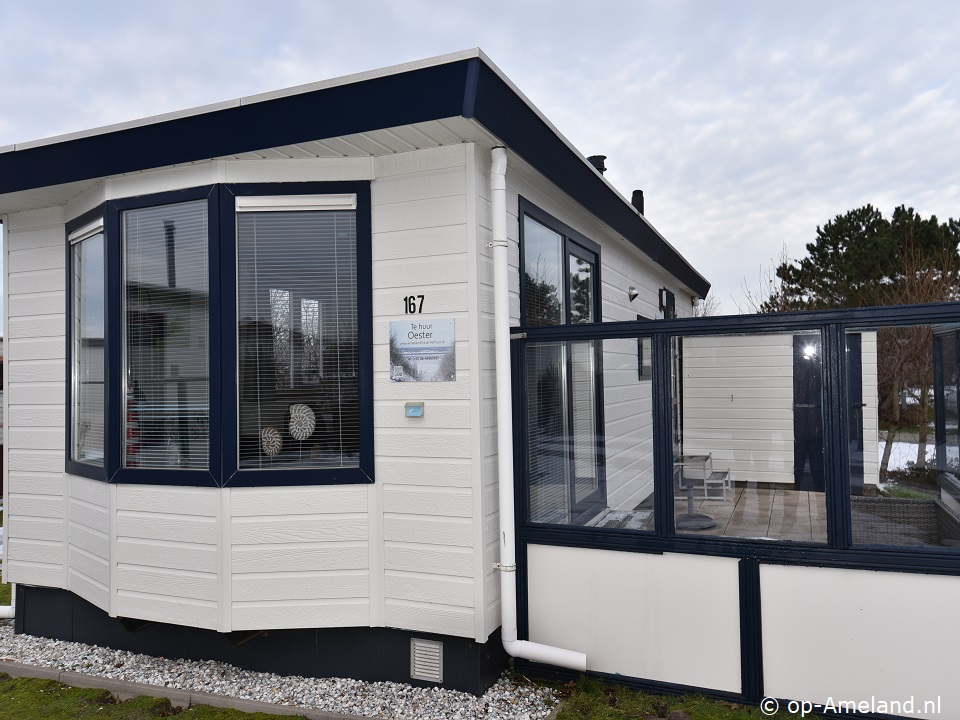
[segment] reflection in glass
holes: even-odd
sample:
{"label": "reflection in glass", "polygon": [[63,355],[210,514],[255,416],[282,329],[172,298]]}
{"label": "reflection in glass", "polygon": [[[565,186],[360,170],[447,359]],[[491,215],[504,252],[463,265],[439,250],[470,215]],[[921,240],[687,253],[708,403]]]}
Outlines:
{"label": "reflection in glass", "polygon": [[757,539],[826,543],[826,531],[823,444],[822,344],[819,333],[688,336],[672,342],[673,369],[675,446],[674,465],[675,520],[678,532]]}
{"label": "reflection in glass", "polygon": [[526,323],[531,326],[556,325],[564,322],[564,305],[563,296],[564,290],[561,271],[562,259],[563,237],[528,216],[524,216],[524,271],[526,314]]}
{"label": "reflection in glass", "polygon": [[102,466],[104,455],[104,304],[104,249],[103,234],[99,233],[74,244],[72,261],[73,283],[73,338],[72,357],[73,361],[72,460]]}
{"label": "reflection in glass", "polygon": [[593,279],[593,264],[572,254],[569,257],[570,293],[570,322],[575,324],[594,322]]}

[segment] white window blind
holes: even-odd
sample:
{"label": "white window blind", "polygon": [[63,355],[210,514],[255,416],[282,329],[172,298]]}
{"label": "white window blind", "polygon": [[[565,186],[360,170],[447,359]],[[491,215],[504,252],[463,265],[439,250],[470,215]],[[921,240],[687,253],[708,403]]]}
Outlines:
{"label": "white window blind", "polygon": [[359,463],[359,393],[357,315],[356,218],[353,210],[281,210],[239,212],[237,218],[238,291],[239,465],[241,469],[358,467]]}
{"label": "white window blind", "polygon": [[123,465],[129,468],[203,469],[208,467],[209,369],[209,318],[207,204],[205,200],[128,210],[122,216],[125,298],[124,362],[126,374]]}
{"label": "white window blind", "polygon": [[104,372],[105,365],[104,274],[104,239],[101,221],[94,227],[84,229],[70,236],[72,244],[72,392],[72,460],[102,467],[104,459]]}

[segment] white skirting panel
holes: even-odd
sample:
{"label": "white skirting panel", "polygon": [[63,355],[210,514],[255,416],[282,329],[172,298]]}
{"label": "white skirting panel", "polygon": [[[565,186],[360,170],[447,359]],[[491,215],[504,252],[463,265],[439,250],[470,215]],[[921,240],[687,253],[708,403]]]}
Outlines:
{"label": "white skirting panel", "polygon": [[[770,696],[821,703],[845,701],[899,703],[914,698],[914,711],[888,714],[935,718],[960,718],[960,686],[957,682],[956,648],[960,647],[960,628],[956,621],[956,608],[960,606],[960,578],[917,574],[824,568],[761,566],[761,599],[763,631],[764,691]],[[924,702],[939,700],[940,713],[933,704],[924,712]]]}
{"label": "white skirting panel", "polygon": [[586,653],[588,670],[733,692],[741,691],[738,560],[734,559],[673,554],[657,555],[577,548],[530,545],[528,553],[529,611],[530,640]]}

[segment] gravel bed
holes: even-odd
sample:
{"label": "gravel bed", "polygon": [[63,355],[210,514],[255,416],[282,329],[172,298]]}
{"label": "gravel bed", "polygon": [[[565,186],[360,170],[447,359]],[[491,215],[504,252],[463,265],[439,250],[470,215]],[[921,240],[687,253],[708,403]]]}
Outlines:
{"label": "gravel bed", "polygon": [[78,643],[51,640],[27,635],[14,635],[12,625],[0,623],[0,659],[121,680],[327,711],[383,718],[431,720],[435,719],[536,720],[548,717],[556,701],[552,690],[512,681],[507,672],[481,697],[453,690],[417,688],[403,683],[385,682],[370,683],[342,678],[316,679],[248,671],[221,662],[173,660]]}

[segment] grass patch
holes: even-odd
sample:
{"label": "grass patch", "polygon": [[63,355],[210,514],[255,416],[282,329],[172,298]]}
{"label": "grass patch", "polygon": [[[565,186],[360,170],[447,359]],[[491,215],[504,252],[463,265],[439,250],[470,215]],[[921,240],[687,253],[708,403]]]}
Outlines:
{"label": "grass patch", "polygon": [[260,713],[245,713],[240,711],[202,706],[195,706],[188,709],[171,707],[168,700],[141,696],[121,703],[116,701],[107,690],[72,688],[53,681],[30,678],[12,678],[0,673],[0,720],[91,720],[95,719],[118,720],[148,720],[172,717],[188,720],[273,720],[279,716]]}
{"label": "grass patch", "polygon": [[9,606],[11,603],[11,585],[2,582],[2,570],[0,570],[0,606]]}
{"label": "grass patch", "polygon": [[[568,683],[558,689],[564,701],[557,720],[651,720],[655,718],[666,718],[671,712],[682,711],[691,720],[758,720],[767,717],[757,708],[724,701],[710,699],[700,695],[668,696],[635,691],[619,686],[605,684],[598,680],[583,676],[577,681]],[[800,717],[784,711],[777,713],[777,718],[787,720]]]}
{"label": "grass patch", "polygon": [[893,485],[894,486],[887,486],[881,493],[881,497],[899,498],[906,499],[927,499],[925,500],[935,499],[936,496],[930,492],[912,488]]}

